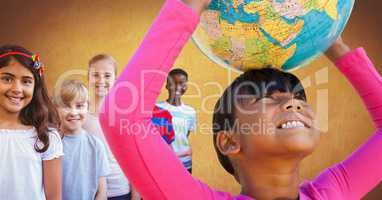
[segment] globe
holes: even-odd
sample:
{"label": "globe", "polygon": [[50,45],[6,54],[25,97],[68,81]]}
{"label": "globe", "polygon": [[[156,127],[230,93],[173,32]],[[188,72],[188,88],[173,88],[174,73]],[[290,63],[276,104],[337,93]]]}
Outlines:
{"label": "globe", "polygon": [[210,59],[223,66],[240,71],[244,71],[250,69],[272,66],[287,71],[303,66],[311,61],[327,50],[334,41],[342,32],[349,18],[354,4],[354,0],[213,0],[208,8],[202,13],[200,23],[197,29],[193,35],[193,40],[202,52]]}

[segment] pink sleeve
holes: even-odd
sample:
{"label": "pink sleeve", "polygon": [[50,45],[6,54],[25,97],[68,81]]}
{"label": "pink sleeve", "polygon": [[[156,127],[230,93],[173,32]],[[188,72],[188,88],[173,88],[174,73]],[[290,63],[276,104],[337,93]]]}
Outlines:
{"label": "pink sleeve", "polygon": [[382,179],[382,78],[378,73],[362,48],[359,48],[345,55],[336,62],[338,68],[347,78],[361,97],[374,121],[377,131],[371,136],[367,142],[358,149],[349,157],[339,164],[323,172],[318,178],[313,181],[314,185],[319,188],[330,188],[330,191],[337,193],[336,195],[326,194],[330,196],[340,196],[345,199],[360,199],[375,187]]}
{"label": "pink sleeve", "polygon": [[214,191],[192,177],[186,170],[167,144],[163,140],[155,127],[151,122],[151,116],[153,108],[169,71],[178,55],[198,24],[199,18],[193,10],[178,0],[167,0],[136,53],[126,67],[113,88],[105,99],[100,116],[100,122],[111,149],[125,174],[144,199],[153,199],[157,200],[166,199],[212,199],[216,195]]}
{"label": "pink sleeve", "polygon": [[371,62],[363,48],[358,48],[352,52],[345,55],[343,57],[336,61],[336,65],[340,71],[344,74],[356,90],[362,99],[368,110],[374,122],[376,127],[380,129],[382,128],[382,79],[381,77],[374,67],[373,63]]}

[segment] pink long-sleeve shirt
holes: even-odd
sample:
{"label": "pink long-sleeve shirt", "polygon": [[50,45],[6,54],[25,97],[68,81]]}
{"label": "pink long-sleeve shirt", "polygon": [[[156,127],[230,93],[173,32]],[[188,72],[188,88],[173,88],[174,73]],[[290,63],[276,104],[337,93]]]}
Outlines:
{"label": "pink long-sleeve shirt", "polygon": [[[103,111],[100,115],[100,121],[107,139],[113,152],[125,174],[146,200],[159,200],[163,199],[176,200],[249,200],[253,198],[243,195],[234,196],[228,193],[215,190],[194,178],[189,174],[169,147],[162,139],[156,128],[151,123],[151,113],[166,77],[175,60],[197,26],[199,18],[193,10],[178,0],[167,0],[139,48],[124,70],[113,88],[105,99],[103,106]],[[346,200],[359,199],[379,183],[382,177],[382,80],[369,59],[363,49],[359,48],[339,59],[336,64],[339,69],[349,80],[363,100],[374,121],[378,131],[373,134],[368,141],[345,160],[321,173],[316,179],[304,182],[300,187],[299,196],[301,200]]]}

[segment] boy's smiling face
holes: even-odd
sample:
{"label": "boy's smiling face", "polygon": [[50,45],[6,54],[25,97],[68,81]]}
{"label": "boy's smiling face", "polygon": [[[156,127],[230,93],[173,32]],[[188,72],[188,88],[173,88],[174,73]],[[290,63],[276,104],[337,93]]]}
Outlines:
{"label": "boy's smiling face", "polygon": [[58,110],[61,122],[61,131],[65,134],[72,134],[82,130],[82,127],[85,122],[86,118],[86,115],[88,111],[88,104],[87,100],[75,98],[69,105],[58,106]]}
{"label": "boy's smiling face", "polygon": [[186,76],[181,74],[175,74],[177,75],[170,76],[167,78],[166,87],[171,97],[178,98],[184,95],[187,89],[187,83],[188,81]]}

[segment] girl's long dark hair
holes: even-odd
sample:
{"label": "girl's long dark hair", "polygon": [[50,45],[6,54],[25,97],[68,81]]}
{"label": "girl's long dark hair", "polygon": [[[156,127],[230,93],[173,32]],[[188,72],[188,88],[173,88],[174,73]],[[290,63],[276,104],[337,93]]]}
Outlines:
{"label": "girl's long dark hair", "polygon": [[[12,55],[0,58],[0,68],[7,66],[12,59],[16,60],[18,62],[25,67],[31,71],[34,77],[35,81],[33,96],[31,102],[24,108],[20,111],[19,118],[22,124],[31,126],[35,127],[37,133],[37,137],[36,142],[34,146],[35,150],[40,153],[44,152],[48,149],[49,145],[49,132],[52,131],[52,128],[57,128],[60,122],[57,111],[50,99],[47,90],[44,79],[44,76],[40,76],[38,70],[34,69],[33,66],[34,63],[31,58],[26,57],[21,55]],[[32,53],[24,48],[20,46],[12,45],[5,45],[0,47],[0,55],[5,53],[14,51],[32,55]],[[43,144],[42,146],[40,142]]]}

